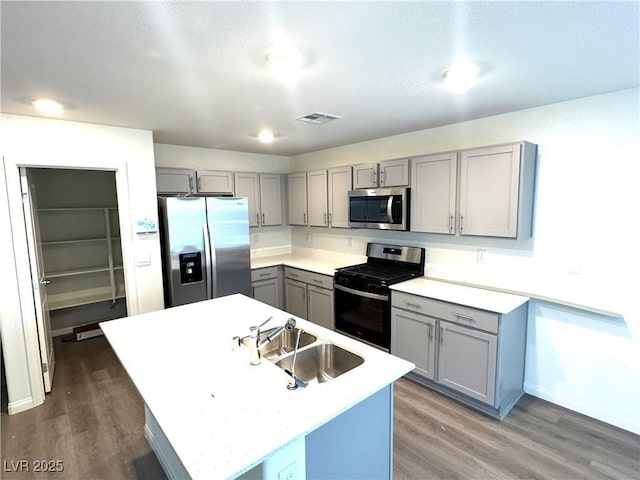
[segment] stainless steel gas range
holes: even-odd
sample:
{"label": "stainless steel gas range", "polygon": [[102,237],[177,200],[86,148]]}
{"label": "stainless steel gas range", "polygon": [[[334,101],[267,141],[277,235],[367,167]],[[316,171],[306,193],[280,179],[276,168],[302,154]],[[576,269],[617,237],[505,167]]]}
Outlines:
{"label": "stainless steel gas range", "polygon": [[335,324],[336,330],[385,350],[390,351],[390,330],[391,318],[390,285],[424,275],[425,255],[425,248],[375,243],[367,243],[367,263],[345,267],[338,269],[334,277],[335,301]]}

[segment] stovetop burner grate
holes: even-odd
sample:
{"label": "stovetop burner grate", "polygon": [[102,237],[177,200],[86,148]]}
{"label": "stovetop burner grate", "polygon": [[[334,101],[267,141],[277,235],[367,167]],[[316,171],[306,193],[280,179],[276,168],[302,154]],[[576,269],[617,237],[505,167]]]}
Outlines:
{"label": "stovetop burner grate", "polygon": [[395,283],[408,279],[413,278],[420,275],[420,272],[415,270],[401,267],[392,264],[386,265],[367,263],[347,267],[337,270],[342,275],[365,278],[379,282],[383,282],[388,284]]}

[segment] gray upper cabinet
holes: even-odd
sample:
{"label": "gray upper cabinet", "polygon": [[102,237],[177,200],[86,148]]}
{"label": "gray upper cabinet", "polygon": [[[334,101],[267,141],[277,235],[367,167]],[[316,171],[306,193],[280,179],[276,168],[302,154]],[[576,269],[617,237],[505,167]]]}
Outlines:
{"label": "gray upper cabinet", "polygon": [[287,176],[288,196],[288,223],[292,225],[307,225],[307,177],[306,172],[301,172],[299,173],[290,174]]}
{"label": "gray upper cabinet", "polygon": [[256,173],[236,172],[234,175],[234,183],[236,195],[239,197],[247,197],[248,201],[249,215],[249,227],[256,227],[260,225],[261,216],[260,213],[260,196],[259,175]]}
{"label": "gray upper cabinet", "polygon": [[526,141],[514,144],[502,145],[414,158],[412,165],[412,217],[411,230],[418,232],[513,238],[531,237],[535,168],[537,146]]}
{"label": "gray upper cabinet", "polygon": [[156,189],[159,194],[166,194],[209,193],[233,195],[234,191],[233,186],[233,173],[224,171],[200,170],[161,167],[156,169]]}
{"label": "gray upper cabinet", "polygon": [[261,214],[260,216],[261,226],[273,226],[282,224],[282,176],[278,174],[259,174],[260,196],[260,202]]}
{"label": "gray upper cabinet", "polygon": [[348,193],[352,187],[352,172],[351,167],[348,166],[332,168],[327,171],[328,179],[328,194],[329,226],[333,228],[349,228],[348,219],[349,208],[348,203]]}
{"label": "gray upper cabinet", "polygon": [[277,174],[262,174],[242,172],[237,172],[234,174],[235,196],[248,198],[250,227],[282,225],[282,191],[281,176]]}
{"label": "gray upper cabinet", "polygon": [[233,173],[226,171],[202,170],[197,170],[197,190],[201,193],[227,194],[234,195],[233,180]]}
{"label": "gray upper cabinet", "polygon": [[307,171],[307,192],[308,198],[307,202],[308,208],[308,225],[313,226],[328,226],[328,201],[327,178],[327,170]]}
{"label": "gray upper cabinet", "polygon": [[366,189],[378,187],[378,163],[373,163],[371,164],[362,164],[353,166],[353,189]]}
{"label": "gray upper cabinet", "polygon": [[183,193],[196,193],[196,171],[191,169],[167,168],[156,168],[156,189],[159,194],[168,193],[166,194]]}
{"label": "gray upper cabinet", "polygon": [[455,234],[456,202],[457,165],[457,153],[446,153],[412,158],[411,191],[411,230],[419,232],[450,234]]}
{"label": "gray upper cabinet", "polygon": [[353,165],[353,189],[365,189],[381,187],[385,187],[408,186],[410,174],[410,160],[407,158],[388,160],[377,163]]}
{"label": "gray upper cabinet", "polygon": [[533,196],[535,171],[536,145],[526,142],[515,144],[464,151],[460,153],[459,210],[459,231],[461,235],[475,235],[512,238],[530,237],[532,230]]}
{"label": "gray upper cabinet", "polygon": [[379,187],[386,187],[409,186],[409,178],[410,174],[409,169],[410,162],[408,158],[401,158],[403,159],[388,160],[379,163]]}

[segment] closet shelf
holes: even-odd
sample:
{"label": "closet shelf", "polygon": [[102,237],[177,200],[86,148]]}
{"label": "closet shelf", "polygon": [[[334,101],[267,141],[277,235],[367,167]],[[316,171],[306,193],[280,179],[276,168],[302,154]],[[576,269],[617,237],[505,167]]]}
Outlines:
{"label": "closet shelf", "polygon": [[49,295],[49,299],[48,306],[50,311],[91,304],[99,302],[111,301],[118,299],[125,298],[125,294],[124,291],[117,292],[115,297],[111,296],[110,292],[97,292],[93,290],[85,291],[77,291],[70,293],[63,294]]}
{"label": "closet shelf", "polygon": [[60,245],[80,243],[100,242],[111,241],[120,241],[120,236],[114,237],[113,236],[109,238],[105,237],[100,237],[81,239],[53,240],[55,241],[43,241],[40,243],[44,246],[51,245]]}
{"label": "closet shelf", "polygon": [[[107,265],[100,266],[82,268],[65,270],[58,271],[48,272],[44,273],[46,277],[50,279],[55,278],[70,276],[83,275],[101,272],[108,272],[111,268]],[[117,270],[123,269],[123,265],[114,265],[112,269]]]}
{"label": "closet shelf", "polygon": [[74,211],[97,210],[106,210],[104,209],[113,210],[117,210],[117,206],[105,206],[103,207],[68,207],[46,208],[38,208],[38,212],[45,212]]}
{"label": "closet shelf", "polygon": [[43,246],[52,245],[59,245],[79,243],[100,242],[104,242],[110,239],[104,237],[96,237],[98,238],[75,239],[62,240],[54,241],[43,241],[41,242]]}

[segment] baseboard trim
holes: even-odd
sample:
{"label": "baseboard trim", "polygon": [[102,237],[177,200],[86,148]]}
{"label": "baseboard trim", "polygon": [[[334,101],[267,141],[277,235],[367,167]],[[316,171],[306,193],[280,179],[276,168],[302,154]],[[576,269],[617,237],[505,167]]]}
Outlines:
{"label": "baseboard trim", "polygon": [[33,397],[29,397],[16,401],[8,403],[7,410],[9,415],[17,414],[35,407],[36,405],[33,400]]}
{"label": "baseboard trim", "polygon": [[640,434],[640,419],[622,416],[616,413],[593,405],[572,397],[564,395],[544,387],[525,382],[524,389],[526,393],[585,415],[626,430],[636,434]]}

